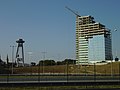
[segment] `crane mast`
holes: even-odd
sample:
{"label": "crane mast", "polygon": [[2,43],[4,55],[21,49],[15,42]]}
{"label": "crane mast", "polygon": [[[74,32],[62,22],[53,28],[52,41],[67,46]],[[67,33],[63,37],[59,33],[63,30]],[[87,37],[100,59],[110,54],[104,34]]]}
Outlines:
{"label": "crane mast", "polygon": [[73,10],[66,6],[65,8],[67,9],[77,16],[81,17],[80,16],[80,15],[73,11]]}

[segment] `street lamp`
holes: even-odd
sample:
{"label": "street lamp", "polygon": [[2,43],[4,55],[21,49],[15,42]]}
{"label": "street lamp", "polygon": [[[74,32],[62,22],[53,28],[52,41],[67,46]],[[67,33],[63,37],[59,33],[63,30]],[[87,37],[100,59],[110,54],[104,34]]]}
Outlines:
{"label": "street lamp", "polygon": [[12,49],[12,67],[11,74],[13,74],[13,69],[14,57],[14,48],[17,46],[12,45],[14,46],[10,46]]}
{"label": "street lamp", "polygon": [[[31,61],[31,56],[33,53],[32,52],[28,52],[28,61],[32,62]],[[31,76],[32,74],[32,66],[30,62],[31,72]]]}
{"label": "street lamp", "polygon": [[119,62],[119,83],[120,81],[120,60]]}
{"label": "street lamp", "polygon": [[94,81],[96,81],[96,63],[94,61]]}
{"label": "street lamp", "polygon": [[67,58],[67,81],[68,83],[68,79],[69,67],[68,69],[69,63]]}
{"label": "street lamp", "polygon": [[[113,76],[113,63],[111,58],[111,77]],[[117,29],[114,29],[114,31],[111,32],[111,36],[113,32],[117,32]],[[117,49],[116,50],[117,50]],[[117,52],[117,51],[116,51]],[[116,53],[117,54],[117,53]]]}
{"label": "street lamp", "polygon": [[42,67],[43,67],[42,71],[44,74],[44,67],[45,55],[47,52],[40,52],[43,54],[43,58]]}

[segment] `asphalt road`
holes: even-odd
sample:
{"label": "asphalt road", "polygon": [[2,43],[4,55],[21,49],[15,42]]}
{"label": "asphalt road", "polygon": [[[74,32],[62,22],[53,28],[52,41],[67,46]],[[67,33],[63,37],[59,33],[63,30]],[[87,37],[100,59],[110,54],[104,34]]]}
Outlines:
{"label": "asphalt road", "polygon": [[116,81],[120,82],[120,76],[114,75],[116,76],[112,76],[106,75],[108,76],[94,75],[46,75],[48,74],[44,75],[29,75],[25,74],[27,75],[1,75],[0,78],[0,83],[7,82],[99,82],[97,81],[104,82],[116,82]]}

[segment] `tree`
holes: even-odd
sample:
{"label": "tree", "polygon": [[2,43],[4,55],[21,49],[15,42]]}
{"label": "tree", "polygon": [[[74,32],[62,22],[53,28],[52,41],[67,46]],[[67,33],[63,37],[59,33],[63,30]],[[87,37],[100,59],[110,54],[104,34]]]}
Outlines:
{"label": "tree", "polygon": [[63,62],[63,64],[75,64],[76,62],[76,60],[70,59],[65,59]]}
{"label": "tree", "polygon": [[63,61],[57,61],[57,65],[61,65],[72,64],[76,64],[76,60],[70,59],[66,59]]}
{"label": "tree", "polygon": [[36,66],[36,63],[35,62],[31,62],[31,66]]}
{"label": "tree", "polygon": [[56,65],[56,62],[53,60],[41,60],[40,62],[39,60],[39,65],[42,66],[49,66]]}
{"label": "tree", "polygon": [[7,67],[9,67],[9,59],[7,54],[7,60],[6,58],[7,62]]}
{"label": "tree", "polygon": [[63,65],[63,62],[61,61],[57,61],[57,65]]}
{"label": "tree", "polygon": [[6,67],[6,63],[1,59],[1,55],[0,57],[0,67]]}
{"label": "tree", "polygon": [[115,61],[119,61],[119,59],[116,55]]}

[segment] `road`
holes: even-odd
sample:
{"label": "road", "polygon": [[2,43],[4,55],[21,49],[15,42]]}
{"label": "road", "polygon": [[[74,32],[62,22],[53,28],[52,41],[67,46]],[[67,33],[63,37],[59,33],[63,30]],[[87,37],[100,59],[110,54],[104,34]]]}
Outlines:
{"label": "road", "polygon": [[112,82],[116,81],[120,82],[120,76],[118,75],[111,76],[109,75],[101,75],[103,76],[99,75],[81,75],[71,74],[73,75],[69,74],[71,75],[63,74],[51,74],[53,75],[49,74],[44,74],[44,75],[42,74],[38,75],[34,74],[34,75],[27,74],[21,75],[15,74],[13,75],[0,75],[0,83],[7,82],[57,82],[55,81],[60,82],[99,82],[97,81],[104,82],[102,81],[107,82],[109,82],[107,81]]}

